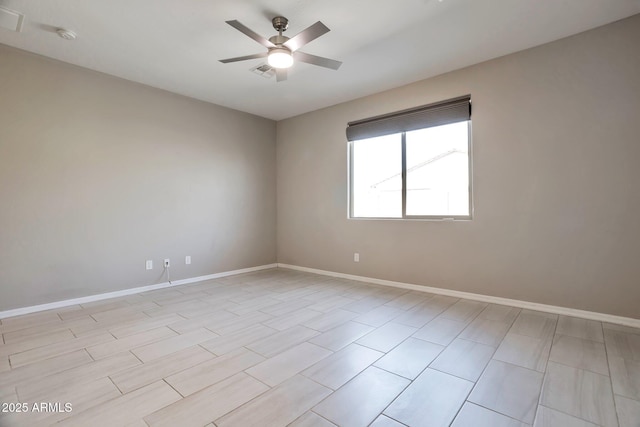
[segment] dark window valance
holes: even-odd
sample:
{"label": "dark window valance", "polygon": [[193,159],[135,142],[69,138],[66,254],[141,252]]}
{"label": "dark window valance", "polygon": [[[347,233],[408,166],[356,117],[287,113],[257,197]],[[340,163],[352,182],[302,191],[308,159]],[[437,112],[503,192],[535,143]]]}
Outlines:
{"label": "dark window valance", "polygon": [[370,138],[420,129],[470,120],[471,112],[470,94],[461,97],[387,114],[360,120],[349,122],[346,132],[348,141]]}

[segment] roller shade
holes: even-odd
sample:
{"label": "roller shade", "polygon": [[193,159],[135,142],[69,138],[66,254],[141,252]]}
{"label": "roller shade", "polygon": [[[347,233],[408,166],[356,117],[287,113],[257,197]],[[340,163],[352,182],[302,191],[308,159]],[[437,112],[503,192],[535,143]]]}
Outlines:
{"label": "roller shade", "polygon": [[470,94],[461,97],[387,114],[351,122],[349,122],[346,132],[348,141],[370,138],[420,129],[448,124],[457,122],[470,120],[471,112]]}

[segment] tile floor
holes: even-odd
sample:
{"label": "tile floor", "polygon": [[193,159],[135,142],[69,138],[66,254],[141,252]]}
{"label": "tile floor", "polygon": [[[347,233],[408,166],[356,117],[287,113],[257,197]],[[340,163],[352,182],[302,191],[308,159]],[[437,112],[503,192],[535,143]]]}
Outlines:
{"label": "tile floor", "polygon": [[[640,330],[592,321],[285,270],[275,269],[1,320],[0,327],[0,401],[7,412],[0,413],[0,426],[242,426],[429,426],[480,427],[523,426],[547,427],[598,426],[640,427]],[[28,413],[15,413],[21,403],[27,405]],[[71,403],[72,411],[64,411],[64,403]],[[33,404],[55,404],[42,408]]]}

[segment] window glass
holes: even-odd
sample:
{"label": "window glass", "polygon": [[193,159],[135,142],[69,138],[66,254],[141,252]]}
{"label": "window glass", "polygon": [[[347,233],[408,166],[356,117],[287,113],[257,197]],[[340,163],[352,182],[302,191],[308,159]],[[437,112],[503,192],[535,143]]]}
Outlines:
{"label": "window glass", "polygon": [[467,121],[423,129],[406,133],[406,216],[469,216],[469,178],[468,125]]}
{"label": "window glass", "polygon": [[401,134],[395,134],[386,136],[360,140],[352,141],[352,168],[351,172],[352,194],[352,216],[357,217],[379,217],[398,218],[402,217],[402,163]]}
{"label": "window glass", "polygon": [[465,219],[471,217],[469,132],[470,120],[378,137],[351,141],[351,218],[458,218]]}

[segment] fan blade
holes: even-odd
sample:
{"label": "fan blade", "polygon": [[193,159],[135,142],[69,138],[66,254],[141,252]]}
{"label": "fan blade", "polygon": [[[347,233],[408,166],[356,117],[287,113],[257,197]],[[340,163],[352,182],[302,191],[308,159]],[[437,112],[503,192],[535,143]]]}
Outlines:
{"label": "fan blade", "polygon": [[287,69],[281,68],[277,69],[276,70],[276,81],[279,82],[287,80]]}
{"label": "fan blade", "polygon": [[246,35],[259,43],[265,47],[270,48],[276,47],[274,44],[264,37],[256,33],[236,20],[232,20],[230,21],[226,21],[226,23],[235,28]]}
{"label": "fan blade", "polygon": [[241,61],[253,59],[255,59],[267,57],[268,53],[265,52],[261,53],[244,56],[225,59],[219,60],[219,62],[226,63],[236,62]]}
{"label": "fan blade", "polygon": [[309,27],[296,35],[283,44],[292,51],[296,51],[303,46],[317,38],[330,31],[321,21],[319,21]]}
{"label": "fan blade", "polygon": [[335,70],[338,70],[342,64],[342,62],[323,57],[313,55],[302,52],[293,52],[294,59],[303,62]]}

